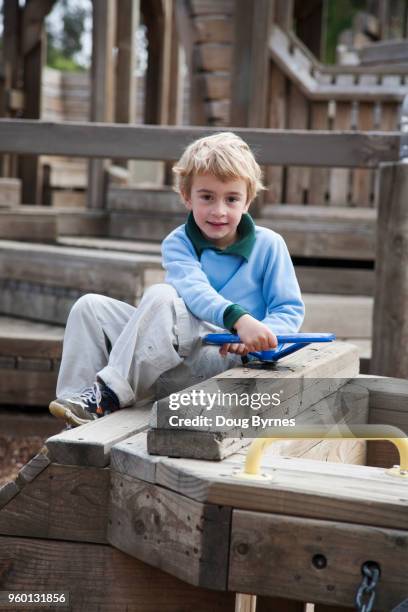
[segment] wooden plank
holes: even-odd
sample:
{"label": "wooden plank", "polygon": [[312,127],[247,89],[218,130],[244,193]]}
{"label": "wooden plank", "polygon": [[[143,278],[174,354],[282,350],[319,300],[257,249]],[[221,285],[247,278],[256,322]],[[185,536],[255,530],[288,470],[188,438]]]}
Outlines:
{"label": "wooden plank", "polygon": [[302,327],[302,331],[309,332],[316,332],[319,330],[329,330],[339,338],[371,338],[372,332],[372,323],[373,301],[372,297],[356,296],[332,296],[324,294],[303,294],[306,314]]}
{"label": "wooden plank", "polygon": [[108,230],[108,216],[106,212],[94,210],[78,211],[69,208],[61,209],[58,210],[58,235],[93,236],[103,236],[107,234]]}
{"label": "wooden plank", "polygon": [[139,0],[119,0],[117,7],[116,39],[117,53],[117,59],[115,69],[115,123],[135,123],[135,106],[136,82],[134,73],[135,69],[135,53],[133,45],[134,39],[134,33],[138,27],[139,17]]}
{"label": "wooden plank", "polygon": [[385,166],[380,170],[378,225],[378,237],[376,255],[376,284],[373,326],[373,352],[371,361],[370,372],[379,375],[390,375],[405,379],[408,375],[408,357],[404,348],[408,339],[408,325],[406,303],[406,297],[408,289],[407,262],[407,215],[405,203],[405,190],[407,189],[408,171],[405,163]]}
{"label": "wooden plank", "polygon": [[[230,121],[232,126],[265,127],[267,119],[268,78],[269,58],[268,42],[272,15],[272,3],[267,0],[258,0],[255,4],[248,2],[237,3],[234,12],[234,43],[231,74],[231,99],[233,103],[231,107]],[[256,89],[257,94],[254,98],[251,93]],[[223,69],[228,70],[228,65]]]}
{"label": "wooden plank", "polygon": [[[381,587],[378,591],[375,606],[380,610],[389,610],[406,596],[406,583],[404,571],[407,561],[408,536],[406,531],[357,526],[345,523],[286,517],[234,510],[232,521],[229,590],[238,590],[267,595],[283,596],[290,591],[292,598],[324,603],[343,604],[350,606],[354,605],[356,589],[361,581],[361,565],[370,560],[378,563],[381,568]],[[317,565],[320,560],[323,567]]]}
{"label": "wooden plank", "polygon": [[[315,168],[310,170],[310,185],[308,197],[308,205],[318,205],[322,206],[326,204],[329,196],[329,170],[326,168],[319,169]],[[311,104],[311,129],[316,130],[327,130],[329,127],[328,102],[315,102]]]}
{"label": "wooden plank", "polygon": [[408,62],[408,47],[405,41],[393,40],[381,40],[372,45],[359,49],[358,53],[360,61],[363,65],[370,64],[375,64],[391,62]]}
{"label": "wooden plank", "polygon": [[42,406],[46,406],[54,398],[57,379],[57,371],[27,371],[16,369],[0,368],[0,384],[2,391],[1,398],[1,402],[6,405]]}
{"label": "wooden plank", "polygon": [[[408,384],[406,380],[371,376],[360,376],[358,378],[359,383],[365,386],[369,391],[369,402],[370,406],[369,415],[369,423],[373,424],[388,425],[396,426],[406,433],[408,430],[408,420],[405,408],[408,397]],[[381,467],[389,468],[399,463],[399,455],[397,450],[394,445],[389,442],[381,441],[373,441],[368,443],[367,454],[367,465]]]}
{"label": "wooden plank", "polygon": [[232,43],[233,39],[233,22],[229,15],[210,15],[206,16],[198,16],[194,18],[194,43],[220,43],[224,42]]}
{"label": "wooden plank", "polygon": [[32,482],[27,482],[17,495],[10,500],[0,511],[0,534],[5,535],[13,535],[21,537],[37,537],[88,542],[106,543],[106,530],[108,518],[106,510],[109,497],[109,470],[85,467],[62,466],[50,463]]}
{"label": "wooden plank", "polygon": [[0,207],[13,207],[17,206],[21,204],[21,183],[19,179],[11,178],[0,178]]}
{"label": "wooden plank", "polygon": [[[179,400],[176,414],[173,400],[178,400],[179,394],[158,400],[153,407],[150,423],[152,427],[148,434],[148,451],[154,454],[212,460],[220,460],[236,451],[237,447],[249,445],[249,437],[260,435],[261,425],[253,421],[248,405],[244,406],[244,396],[252,397],[253,393],[266,393],[270,399],[275,392],[280,397],[278,406],[270,404],[262,407],[262,418],[296,418],[299,422],[308,423],[315,418],[319,422],[319,402],[335,415],[338,409],[335,391],[344,384],[356,366],[357,348],[341,343],[330,347],[312,347],[310,353],[306,347],[301,353],[290,356],[278,364],[274,370],[262,369],[255,371],[250,368],[234,368],[198,385],[190,387],[183,392],[183,405]],[[231,402],[230,394],[237,399]],[[246,417],[245,427],[241,424]],[[326,376],[333,376],[329,382]],[[314,404],[314,410],[308,410]]]}
{"label": "wooden plank", "polygon": [[[329,205],[340,206],[347,206],[349,202],[350,192],[350,172],[347,170],[335,168],[330,171],[329,184],[330,188],[329,201]],[[351,123],[351,103],[336,102],[335,113],[333,124],[333,130],[350,130],[352,126]]]}
{"label": "wooden plank", "polygon": [[[4,153],[14,153],[60,155],[76,157],[106,157],[160,160],[176,160],[191,141],[202,136],[222,131],[222,129],[202,127],[185,127],[100,125],[72,122],[62,123],[0,119],[0,151]],[[235,132],[257,151],[257,158],[260,164],[294,165],[350,167],[376,167],[379,162],[394,161],[399,158],[399,133],[391,132],[348,133],[336,132],[293,131],[241,128],[235,128]]]}
{"label": "wooden plank", "polygon": [[167,572],[191,584],[218,590],[226,590],[227,580],[231,509],[197,502],[178,494],[124,475],[113,472],[109,514],[110,519],[107,538],[112,545],[128,554]]}
{"label": "wooden plank", "polygon": [[155,483],[199,501],[258,511],[329,520],[339,520],[357,524],[374,525],[399,529],[407,529],[406,494],[405,482],[396,478],[392,478],[383,469],[313,460],[304,458],[281,457],[267,453],[263,456],[261,469],[263,474],[270,476],[270,480],[251,482],[237,476],[242,470],[246,451],[242,451],[220,463],[206,461],[160,457],[153,469],[143,467],[144,463],[152,461],[149,455],[140,455],[138,465],[134,465],[135,475],[141,478],[154,475]]}
{"label": "wooden plank", "polygon": [[296,275],[302,292],[311,293],[321,293],[322,286],[327,294],[348,295],[356,295],[373,296],[374,292],[374,270],[363,268],[328,267],[297,264],[295,268]]}
{"label": "wooden plank", "polygon": [[[351,201],[354,206],[373,206],[374,198],[373,190],[374,186],[374,177],[372,171],[365,169],[358,169],[353,171],[352,201]],[[374,126],[374,108],[373,104],[361,102],[358,105],[358,110],[357,129],[365,131],[370,131]]]}
{"label": "wooden plank", "polygon": [[[310,176],[309,169],[306,167],[295,168],[287,167],[286,190],[286,202],[293,204],[304,204],[308,202],[308,196]],[[290,86],[288,105],[288,129],[300,129],[307,130],[309,126],[309,103],[307,99],[292,82]]]}
{"label": "wooden plank", "polygon": [[376,214],[374,210],[365,210],[361,208],[352,208],[343,213],[340,207],[326,207],[315,206],[308,208],[303,206],[295,205],[277,207],[267,205],[262,208],[262,217],[259,221],[260,225],[270,228],[282,235],[286,242],[292,257],[309,257],[359,260],[364,261],[370,261],[374,259],[376,231]]}
{"label": "wooden plank", "polygon": [[[113,121],[114,90],[113,83],[114,74],[113,51],[115,44],[116,16],[116,4],[114,0],[101,0],[97,2],[93,1],[92,57],[90,120],[94,122]],[[104,170],[106,163],[99,159],[89,161],[88,174],[87,204],[89,208],[104,208]]]}
{"label": "wooden plank", "polygon": [[151,405],[141,408],[124,408],[103,418],[69,430],[65,430],[47,439],[46,443],[51,459],[61,464],[103,467],[109,464],[110,458],[110,450],[113,445],[147,428],[151,409]]}
{"label": "wooden plank", "polygon": [[40,214],[36,214],[36,210],[31,207],[29,211],[19,209],[18,211],[0,210],[0,239],[28,241],[31,242],[55,242],[57,237],[57,220],[54,211],[47,211],[45,215],[43,210]]}
{"label": "wooden plank", "polygon": [[[287,107],[286,102],[286,78],[283,72],[272,62],[270,62],[270,69],[269,80],[270,84],[269,115],[268,127],[274,129],[284,129],[286,126]],[[268,166],[266,169],[266,184],[268,192],[265,198],[269,203],[280,203],[284,201],[284,168],[281,166]]]}
{"label": "wooden plank", "polygon": [[[151,612],[159,610],[163,612],[186,612],[194,609],[195,612],[234,612],[234,596],[230,593],[224,593],[192,586],[175,578],[167,573],[143,563],[116,549],[111,546],[101,545],[96,546],[88,543],[45,540],[40,538],[9,537],[0,537],[0,565],[6,570],[2,572],[2,589],[10,591],[54,592],[70,592],[70,607],[78,612],[101,609],[105,612],[115,612],[126,609],[130,612]],[[260,612],[272,612],[273,606],[267,604],[264,608],[259,608]],[[89,579],[90,567],[99,584]],[[276,604],[276,600],[263,597],[263,602],[271,602]],[[282,608],[282,612],[296,611],[296,608]],[[51,561],[53,572],[49,571]]]}
{"label": "wooden plank", "polygon": [[107,206],[109,210],[140,212],[145,213],[185,213],[185,208],[180,199],[180,196],[171,189],[167,187],[151,187],[147,188],[110,186],[107,197]]}

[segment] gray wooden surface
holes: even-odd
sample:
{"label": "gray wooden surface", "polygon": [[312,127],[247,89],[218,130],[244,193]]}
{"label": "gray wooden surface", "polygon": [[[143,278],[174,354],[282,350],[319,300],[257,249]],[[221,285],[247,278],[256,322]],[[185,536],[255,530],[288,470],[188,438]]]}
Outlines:
{"label": "gray wooden surface", "polygon": [[376,278],[375,301],[373,324],[373,349],[370,370],[371,374],[408,378],[408,353],[406,349],[408,341],[408,311],[407,307],[408,285],[408,215],[406,203],[406,194],[408,187],[408,165],[404,163],[385,165],[381,168],[379,190],[378,235],[376,251]]}
{"label": "gray wooden surface", "polygon": [[[8,153],[61,155],[82,157],[163,160],[176,160],[188,144],[194,139],[222,130],[215,128],[189,127],[136,126],[82,123],[58,123],[1,119],[0,124],[0,152]],[[281,164],[317,166],[374,167],[381,162],[398,160],[399,134],[394,132],[389,133],[375,132],[366,133],[352,132],[345,133],[331,132],[294,131],[260,129],[234,128],[235,132],[243,137],[253,149],[257,151],[257,159],[262,164]]]}
{"label": "gray wooden surface", "polygon": [[59,464],[93,466],[102,467],[108,465],[110,460],[110,451],[113,445],[147,428],[151,406],[140,408],[125,408],[99,419],[69,430],[65,430],[47,439],[46,443],[51,459]]}
{"label": "gray wooden surface", "polygon": [[[256,593],[265,595],[284,596],[289,593],[293,599],[344,605],[348,608],[353,606],[357,589],[361,581],[361,567],[367,561],[375,561],[381,566],[380,586],[376,589],[375,610],[389,611],[406,597],[407,593],[405,569],[408,561],[408,534],[406,530],[388,529],[344,523],[282,516],[278,514],[268,514],[233,510],[230,556],[229,589],[233,591]],[[316,554],[324,558],[326,565],[319,570],[312,562]]]}

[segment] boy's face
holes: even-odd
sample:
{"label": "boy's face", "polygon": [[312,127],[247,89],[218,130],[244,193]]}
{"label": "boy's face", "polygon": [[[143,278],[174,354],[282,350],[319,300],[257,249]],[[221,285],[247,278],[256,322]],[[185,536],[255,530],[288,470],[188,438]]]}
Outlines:
{"label": "boy's face", "polygon": [[236,241],[238,237],[237,228],[243,213],[247,211],[249,207],[247,200],[247,188],[244,179],[237,179],[226,182],[221,181],[211,174],[195,175],[192,182],[190,197],[183,194],[184,201],[188,210],[192,211],[196,223],[205,237],[217,247],[224,248]]}

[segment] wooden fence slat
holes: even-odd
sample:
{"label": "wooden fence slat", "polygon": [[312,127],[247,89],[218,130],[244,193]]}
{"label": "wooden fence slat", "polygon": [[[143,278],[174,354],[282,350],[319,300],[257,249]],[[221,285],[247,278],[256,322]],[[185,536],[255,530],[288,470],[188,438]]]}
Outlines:
{"label": "wooden fence slat", "polygon": [[[310,172],[308,167],[301,167],[291,168],[290,165],[287,169],[286,188],[286,199],[287,203],[302,204],[307,202],[309,186]],[[309,103],[306,98],[295,85],[291,83],[288,103],[289,107],[289,118],[288,125],[289,129],[308,129],[309,115]]]}
{"label": "wooden fence slat", "polygon": [[[268,127],[274,129],[284,129],[286,124],[286,115],[287,111],[286,104],[286,78],[282,71],[273,63],[271,62],[269,80],[270,85],[269,96],[269,118]],[[266,200],[270,203],[283,203],[284,169],[282,166],[267,166],[265,174],[265,182],[268,189]]]}
{"label": "wooden fence slat", "polygon": [[[374,178],[373,171],[366,169],[358,169],[353,171],[352,182],[352,198],[351,203],[356,206],[373,206],[373,192]],[[368,102],[359,102],[358,107],[357,129],[367,131],[373,129],[374,123],[374,107],[372,103]]]}
{"label": "wooden fence slat", "polygon": [[[350,179],[350,171],[336,168],[336,169],[331,170],[329,179],[330,191],[330,195],[329,199],[330,205],[339,206],[347,206],[348,204],[350,187],[349,183]],[[343,102],[336,102],[334,122],[333,123],[334,130],[351,130],[351,104]]]}
{"label": "wooden fence slat", "polygon": [[[310,170],[310,186],[308,200],[308,205],[318,205],[322,206],[326,204],[326,198],[329,187],[328,183],[329,179],[329,170],[326,168],[314,168]],[[311,106],[311,129],[316,130],[327,130],[329,126],[328,117],[328,102],[313,102]]]}

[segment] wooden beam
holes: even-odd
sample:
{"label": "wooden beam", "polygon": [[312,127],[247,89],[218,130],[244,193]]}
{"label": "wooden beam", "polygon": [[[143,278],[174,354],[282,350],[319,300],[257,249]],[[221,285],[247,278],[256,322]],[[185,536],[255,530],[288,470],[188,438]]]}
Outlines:
{"label": "wooden beam", "polygon": [[[165,572],[137,560],[111,546],[81,542],[52,541],[37,537],[8,537],[0,537],[0,573],[3,590],[11,591],[52,592],[69,592],[70,610],[103,610],[110,612],[125,610],[141,612],[179,612],[183,610],[194,610],[194,612],[224,612],[233,610],[234,594],[195,587],[179,580]],[[301,612],[297,607],[276,607],[280,603],[264,597],[264,606],[258,608],[260,612],[271,612],[278,609],[282,612]],[[90,573],[96,577],[97,581],[89,579]]]}
{"label": "wooden beam", "polygon": [[407,596],[405,570],[408,559],[408,535],[405,530],[377,528],[346,523],[290,517],[277,514],[267,514],[234,510],[232,519],[230,555],[229,589],[273,596],[284,596],[289,592],[292,598],[320,603],[328,603],[354,606],[356,587],[361,581],[361,567],[367,561],[377,562],[381,569],[381,587],[378,591],[375,605],[378,610],[390,610]]}
{"label": "wooden beam", "polygon": [[135,35],[139,22],[139,6],[140,0],[118,0],[117,9],[117,19],[116,40],[117,54],[115,76],[116,76],[115,97],[115,123],[135,123],[136,103],[135,52],[134,43]]}
{"label": "wooden beam", "polygon": [[0,534],[24,537],[39,537],[87,542],[106,543],[106,530],[108,519],[106,509],[108,504],[110,475],[109,470],[89,467],[65,466],[50,463],[32,482],[28,482],[7,504],[0,509]]}
{"label": "wooden beam", "polygon": [[[116,21],[116,0],[93,0],[92,60],[92,76],[90,120],[94,122],[104,122],[113,120],[114,110],[114,82],[113,51],[115,43]],[[105,163],[102,159],[90,160],[88,171],[87,207],[92,208],[105,208]]]}
{"label": "wooden beam", "polygon": [[82,427],[64,431],[47,439],[46,443],[51,459],[61,464],[103,467],[109,464],[110,458],[110,450],[113,445],[130,436],[147,429],[151,406],[138,409],[131,408],[123,409],[96,421],[88,423]]}
{"label": "wooden beam", "polygon": [[191,584],[218,590],[226,590],[231,512],[230,508],[197,502],[174,492],[113,471],[111,481],[112,486],[109,509],[110,524],[107,535],[108,541],[121,551],[159,568]]}
{"label": "wooden beam", "polygon": [[[174,160],[178,158],[191,140],[222,131],[226,128],[190,127],[176,127],[97,125],[91,123],[31,121],[0,119],[0,152],[106,158],[113,157],[127,159]],[[376,167],[380,162],[395,161],[399,158],[400,132],[357,132],[280,130],[236,128],[235,132],[239,135],[256,151],[258,162],[262,164],[350,167]]]}
{"label": "wooden beam", "polygon": [[406,204],[406,195],[408,187],[408,163],[383,165],[380,170],[376,259],[376,278],[373,326],[373,349],[370,370],[371,374],[408,378],[408,354],[406,348],[408,341],[408,212]]}
{"label": "wooden beam", "polygon": [[[340,389],[348,379],[359,372],[357,348],[344,343],[336,343],[330,346],[308,347],[286,358],[273,369],[255,370],[243,367],[235,367],[188,389],[182,394],[189,399],[186,405],[178,405],[175,413],[172,394],[155,402],[150,421],[151,429],[147,435],[148,451],[153,454],[219,461],[232,454],[241,447],[249,444],[249,438],[261,435],[260,425],[252,420],[252,411],[244,408],[245,397],[264,393],[270,398],[275,392],[280,396],[279,407],[271,403],[262,407],[262,418],[286,417],[295,418],[297,423],[302,425],[321,424],[320,413],[326,412],[335,424],[347,415],[343,411]],[[356,409],[356,413],[348,416],[350,423],[366,423],[366,416]],[[246,418],[246,428],[234,419],[238,415]],[[210,396],[214,404],[209,406]],[[200,394],[204,398],[198,401]]]}
{"label": "wooden beam", "polygon": [[[56,0],[28,0],[24,8],[22,23],[22,42],[24,85],[24,105],[23,118],[40,119],[42,110],[42,71],[46,58],[46,36],[44,21]],[[39,204],[42,200],[42,180],[41,169],[38,156],[23,157],[19,161],[19,173],[22,179],[22,202],[26,204]]]}
{"label": "wooden beam", "polygon": [[[231,101],[230,122],[231,126],[265,127],[267,114],[269,57],[268,42],[273,6],[272,0],[258,0],[254,3],[249,0],[242,0],[235,5],[235,35],[233,67],[231,82]],[[255,90],[257,95],[252,95]]]}
{"label": "wooden beam", "polygon": [[274,21],[284,30],[288,31],[292,29],[293,25],[294,0],[275,0],[275,10]]}

